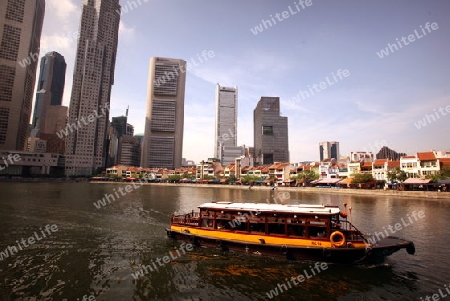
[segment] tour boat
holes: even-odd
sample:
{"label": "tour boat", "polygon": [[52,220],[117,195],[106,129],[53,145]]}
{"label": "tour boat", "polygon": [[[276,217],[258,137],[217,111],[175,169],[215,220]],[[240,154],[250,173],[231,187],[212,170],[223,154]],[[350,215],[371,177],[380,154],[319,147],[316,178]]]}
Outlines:
{"label": "tour boat", "polygon": [[335,263],[355,264],[360,263],[376,263],[383,262],[386,257],[403,248],[410,254],[415,254],[415,248],[413,242],[392,236],[380,237],[369,236],[362,233],[348,220],[348,215],[337,206],[323,205],[292,205],[251,203],[211,202],[198,206],[199,211],[180,215],[172,215],[170,228],[166,230],[168,237],[187,241],[196,246],[214,247],[224,251],[239,251],[255,255],[281,257],[291,260],[314,260]]}

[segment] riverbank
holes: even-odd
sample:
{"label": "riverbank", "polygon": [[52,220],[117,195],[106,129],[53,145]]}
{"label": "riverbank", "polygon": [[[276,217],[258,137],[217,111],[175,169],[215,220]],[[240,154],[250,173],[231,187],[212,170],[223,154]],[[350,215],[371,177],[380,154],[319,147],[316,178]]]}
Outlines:
{"label": "riverbank", "polygon": [[[302,187],[292,187],[278,186],[276,191],[285,191],[327,194],[361,195],[362,196],[388,196],[421,199],[446,199],[450,200],[450,192],[424,191],[408,191],[388,190],[370,189],[332,188]],[[216,188],[239,189],[244,189],[249,190],[249,186],[245,185],[232,185],[210,184],[164,183],[142,183],[142,185],[171,186],[201,188]],[[115,182],[91,181],[92,184],[117,184],[128,185],[133,183],[127,182]],[[251,190],[269,190],[273,187],[267,186],[253,186]]]}

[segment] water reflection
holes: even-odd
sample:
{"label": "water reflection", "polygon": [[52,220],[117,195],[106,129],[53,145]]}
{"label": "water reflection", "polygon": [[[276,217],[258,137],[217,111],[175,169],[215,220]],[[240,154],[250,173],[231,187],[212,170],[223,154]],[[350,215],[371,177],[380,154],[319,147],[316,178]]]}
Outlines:
{"label": "water reflection", "polygon": [[[155,272],[134,280],[131,274],[152,260],[168,255],[180,242],[166,238],[165,229],[169,224],[171,214],[175,212],[189,212],[202,203],[217,200],[222,201],[263,202],[272,201],[280,191],[252,189],[229,189],[158,186],[148,185],[136,189],[101,209],[92,204],[119,187],[113,184],[61,183],[0,183],[2,191],[0,218],[0,252],[16,240],[28,237],[45,224],[57,224],[59,231],[52,236],[13,256],[0,260],[0,300],[73,300],[92,294],[99,300],[268,300],[267,292],[309,267],[309,263],[294,263],[233,253],[223,255],[215,250],[198,248],[168,263]],[[435,292],[447,282],[448,274],[445,264],[450,258],[450,247],[446,242],[448,238],[450,204],[444,200],[412,200],[388,197],[361,197],[348,195],[318,194],[290,191],[290,204],[304,203],[342,205],[352,206],[352,221],[363,232],[381,231],[416,210],[425,212],[425,218],[405,227],[397,235],[415,241],[417,253],[412,257],[402,250],[390,257],[383,266],[369,267],[346,267],[334,265],[313,278],[282,293],[279,300],[413,300]]]}

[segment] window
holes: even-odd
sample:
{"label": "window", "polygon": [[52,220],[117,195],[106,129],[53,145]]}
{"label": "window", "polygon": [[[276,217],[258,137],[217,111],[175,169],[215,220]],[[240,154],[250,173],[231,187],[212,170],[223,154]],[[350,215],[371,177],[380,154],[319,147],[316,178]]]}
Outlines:
{"label": "window", "polygon": [[262,126],[262,134],[265,135],[273,135],[273,126]]}

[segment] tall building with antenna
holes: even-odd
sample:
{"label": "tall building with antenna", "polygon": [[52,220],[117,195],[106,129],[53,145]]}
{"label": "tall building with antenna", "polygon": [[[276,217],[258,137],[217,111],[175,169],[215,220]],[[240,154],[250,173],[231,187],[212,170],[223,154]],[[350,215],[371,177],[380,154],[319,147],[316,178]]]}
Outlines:
{"label": "tall building with antenna", "polygon": [[[72,90],[69,112],[69,125],[78,125],[75,131],[70,131],[66,140],[66,175],[90,175],[106,167],[107,134],[109,119],[109,110],[112,84],[114,84],[114,73],[117,47],[120,16],[116,11],[120,11],[119,0],[84,0],[80,25],[76,59],[74,70]],[[84,120],[93,113],[97,116],[93,122],[81,123],[80,120]]]}

